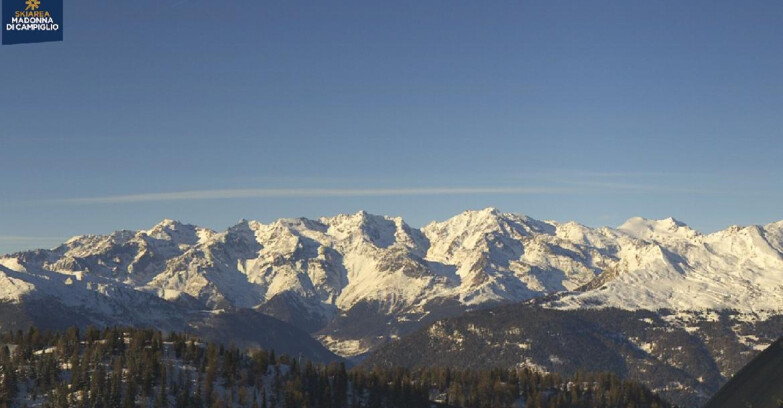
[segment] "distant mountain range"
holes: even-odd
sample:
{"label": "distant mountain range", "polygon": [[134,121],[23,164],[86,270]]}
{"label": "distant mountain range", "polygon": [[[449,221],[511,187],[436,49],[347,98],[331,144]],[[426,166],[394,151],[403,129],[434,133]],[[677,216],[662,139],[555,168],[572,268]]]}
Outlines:
{"label": "distant mountain range", "polygon": [[[53,250],[26,251],[0,257],[0,301],[5,309],[25,308],[29,323],[45,323],[50,314],[37,312],[48,305],[62,305],[78,323],[147,325],[165,329],[205,331],[219,319],[241,323],[240,313],[253,313],[295,333],[307,333],[338,355],[357,358],[439,319],[507,303],[534,302],[536,308],[573,311],[611,307],[629,311],[652,311],[667,318],[659,324],[689,330],[720,315],[707,312],[732,310],[731,321],[759,323],[780,315],[783,308],[783,221],[763,226],[735,227],[705,235],[676,220],[631,219],[618,228],[591,228],[572,222],[542,221],[489,208],[478,211],[467,211],[443,222],[434,222],[420,229],[411,227],[400,218],[372,215],[365,212],[317,219],[282,219],[269,224],[243,220],[222,233],[166,219],[147,231],[120,231],[104,236],[76,236]],[[750,331],[734,337],[747,357],[773,340]],[[27,324],[0,308],[0,329]],[[326,360],[337,357],[309,345],[309,353]],[[719,384],[734,368],[733,362],[726,370],[716,366]],[[265,341],[244,330],[247,340],[262,345]],[[524,348],[519,348],[519,360],[524,362]]]}

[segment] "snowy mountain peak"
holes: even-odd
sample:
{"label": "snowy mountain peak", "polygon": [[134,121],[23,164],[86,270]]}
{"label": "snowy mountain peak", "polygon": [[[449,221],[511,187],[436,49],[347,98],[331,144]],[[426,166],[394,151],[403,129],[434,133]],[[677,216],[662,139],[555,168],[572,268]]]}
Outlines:
{"label": "snowy mountain peak", "polygon": [[447,230],[453,232],[462,231],[462,233],[474,236],[492,233],[498,233],[506,235],[527,236],[538,234],[554,235],[556,226],[552,223],[537,220],[525,215],[512,213],[504,213],[491,206],[482,210],[468,210],[443,222],[433,222],[423,228],[425,232],[430,231]]}
{"label": "snowy mountain peak", "polygon": [[505,217],[512,214],[505,214],[492,207],[490,207],[480,210],[467,210],[443,222],[434,222],[429,225],[448,225],[455,228],[496,227],[499,223],[505,221]]}
{"label": "snowy mountain peak", "polygon": [[323,217],[319,218],[319,221],[325,224],[330,225],[358,226],[362,225],[364,223],[369,219],[377,217],[382,218],[385,217],[372,215],[364,210],[361,210],[353,214],[343,213],[330,217]]}
{"label": "snowy mountain peak", "polygon": [[783,230],[783,220],[779,221],[770,223],[765,226],[765,229],[772,229]]}
{"label": "snowy mountain peak", "polygon": [[148,230],[144,231],[149,235],[153,235],[158,232],[165,231],[174,231],[181,228],[185,225],[179,221],[171,219],[163,219],[163,220]]}
{"label": "snowy mountain peak", "polygon": [[182,224],[180,221],[172,219],[166,218],[164,218],[161,222],[156,225],[156,227],[171,227],[176,228],[177,226],[181,226]]}
{"label": "snowy mountain peak", "polygon": [[684,223],[679,221],[672,217],[667,218],[660,220],[655,220],[638,217],[632,217],[616,229],[634,238],[651,241],[658,241],[670,239],[692,239],[701,235],[700,233],[692,229]]}
{"label": "snowy mountain peak", "polygon": [[[472,212],[476,212],[481,214],[485,214],[495,216],[499,216],[503,213],[494,207],[487,207],[481,210],[473,211]],[[465,211],[467,212],[471,212],[472,211]]]}
{"label": "snowy mountain peak", "polygon": [[139,231],[138,236],[145,235],[158,240],[169,241],[179,246],[183,245],[188,246],[193,245],[200,241],[208,231],[190,224],[185,224],[179,221],[170,219],[165,219],[150,229],[145,231]]}
{"label": "snowy mountain peak", "polygon": [[504,216],[504,213],[494,207],[488,207],[478,210],[467,210],[462,212],[461,215],[466,215],[466,216],[475,218],[492,219]]}
{"label": "snowy mountain peak", "polygon": [[255,221],[250,221],[243,219],[236,224],[228,228],[225,234],[227,235],[240,236],[246,239],[250,240],[254,240],[255,233],[258,229],[263,227],[263,225]]}
{"label": "snowy mountain peak", "polygon": [[397,241],[398,232],[403,230],[408,227],[404,223],[400,223],[401,219],[397,220],[388,216],[375,215],[362,210],[354,214],[342,214],[332,217],[322,217],[318,221],[329,227],[327,233],[340,240],[364,241],[368,241],[381,248],[388,247]]}

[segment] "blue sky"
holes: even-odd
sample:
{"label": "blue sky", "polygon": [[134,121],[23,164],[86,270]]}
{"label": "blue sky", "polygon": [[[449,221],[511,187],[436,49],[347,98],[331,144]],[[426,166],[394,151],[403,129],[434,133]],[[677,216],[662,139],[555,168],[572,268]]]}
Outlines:
{"label": "blue sky", "polygon": [[52,246],[71,235],[146,228],[167,217],[222,230],[242,218],[270,221],[280,217],[317,216],[359,211],[403,216],[414,226],[449,217],[465,209],[492,206],[542,219],[575,220],[591,226],[615,226],[632,216],[675,217],[706,233],[733,224],[758,224],[782,219],[783,177],[783,74],[783,2],[661,1],[567,1],[511,2],[423,1],[367,2],[148,0],[121,2],[65,0],[65,42],[0,47],[0,252]]}

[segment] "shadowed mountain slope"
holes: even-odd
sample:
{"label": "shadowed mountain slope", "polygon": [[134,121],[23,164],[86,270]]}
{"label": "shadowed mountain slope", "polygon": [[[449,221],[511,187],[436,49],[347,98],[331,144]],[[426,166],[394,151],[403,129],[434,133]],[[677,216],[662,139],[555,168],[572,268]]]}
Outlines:
{"label": "shadowed mountain slope", "polygon": [[733,408],[737,407],[760,408],[778,408],[783,406],[783,337],[772,344],[732,377],[709,401],[703,408]]}

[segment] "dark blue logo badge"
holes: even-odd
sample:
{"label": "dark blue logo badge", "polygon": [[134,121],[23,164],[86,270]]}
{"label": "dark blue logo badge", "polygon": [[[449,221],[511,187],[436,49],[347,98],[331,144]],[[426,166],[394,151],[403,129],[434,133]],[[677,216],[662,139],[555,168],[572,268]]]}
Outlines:
{"label": "dark blue logo badge", "polygon": [[2,0],[2,45],[13,44],[58,41],[63,41],[63,0]]}

